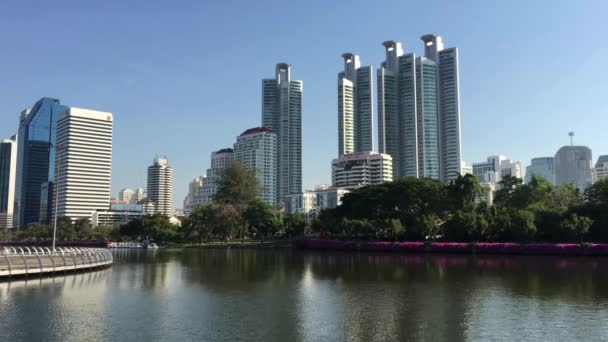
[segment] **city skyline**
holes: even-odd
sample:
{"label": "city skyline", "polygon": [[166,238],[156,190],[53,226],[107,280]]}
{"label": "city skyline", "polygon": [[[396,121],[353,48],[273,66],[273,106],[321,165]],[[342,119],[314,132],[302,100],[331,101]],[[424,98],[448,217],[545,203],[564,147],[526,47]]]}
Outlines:
{"label": "city skyline", "polygon": [[[29,29],[17,20],[24,12],[19,4],[8,5],[0,24],[6,33],[11,26],[17,31],[7,42],[7,55],[0,57],[0,71],[9,82],[0,82],[0,139],[17,133],[18,113],[42,97],[56,98],[69,105],[110,111],[115,114],[115,156],[113,162],[112,195],[125,187],[145,187],[145,170],[151,155],[164,154],[171,158],[176,173],[175,204],[178,208],[187,191],[187,183],[209,167],[208,153],[228,145],[244,128],[259,126],[260,81],[276,63],[285,61],[293,66],[293,77],[307,83],[303,113],[303,188],[312,188],[314,184],[330,182],[330,162],[337,154],[336,85],[335,75],[342,67],[341,53],[352,50],[361,56],[365,64],[377,68],[383,58],[380,43],[387,39],[401,40],[406,50],[424,55],[417,37],[427,32],[435,32],[460,50],[463,158],[468,164],[483,160],[489,155],[504,154],[522,162],[525,168],[534,157],[552,156],[560,147],[568,144],[567,131],[576,131],[575,144],[589,146],[595,158],[608,152],[608,143],[602,140],[601,121],[608,107],[599,100],[603,91],[600,61],[607,47],[592,43],[596,38],[583,33],[601,30],[599,14],[606,4],[597,1],[596,6],[546,6],[535,4],[481,6],[467,15],[467,8],[437,4],[433,22],[423,24],[430,14],[414,11],[420,17],[405,25],[393,22],[399,10],[420,5],[395,5],[395,13],[383,13],[378,20],[369,15],[367,28],[355,28],[346,36],[341,28],[329,29],[329,18],[322,17],[314,24],[320,26],[305,35],[288,26],[280,36],[272,36],[270,29],[263,27],[257,33],[248,33],[241,24],[231,28],[221,24],[213,34],[226,39],[209,37],[202,42],[214,44],[212,49],[202,49],[210,55],[198,60],[201,49],[191,44],[207,24],[181,24],[166,33],[171,36],[188,25],[196,29],[163,48],[183,54],[151,56],[153,39],[135,26],[119,19],[118,28],[134,39],[143,34],[132,49],[133,56],[127,57],[120,42],[109,43],[107,60],[94,59],[99,64],[76,62],[96,52],[74,33],[51,27],[44,35],[35,20],[28,20]],[[102,22],[107,22],[109,13],[103,13],[82,32],[110,42],[118,33],[99,34]],[[233,68],[241,57],[228,52],[237,47],[252,50],[250,39],[259,48],[250,57],[246,68]],[[139,22],[145,27],[160,16],[161,8],[153,6],[144,10]],[[183,9],[173,8],[168,11],[179,16],[204,17],[204,6],[191,5],[191,15]],[[528,19],[542,11],[560,24],[534,23]],[[288,22],[310,13],[306,8],[299,8],[279,20]],[[83,8],[62,6],[65,15],[84,13],[77,21],[88,18]],[[33,46],[44,50],[48,60],[32,59],[30,51]],[[515,20],[522,25],[498,35],[496,29]],[[272,16],[270,6],[253,10],[254,16]],[[377,11],[370,7],[353,9],[353,18],[361,18],[366,11]],[[75,53],[59,64],[66,43]],[[228,13],[228,9],[218,5],[209,9],[212,14]],[[58,37],[60,44],[43,42],[47,34]],[[59,9],[45,8],[40,12],[63,16]],[[193,111],[192,104],[202,93],[202,105]],[[338,10],[331,5],[321,5],[328,15]],[[562,68],[572,58],[580,60],[569,68]],[[136,9],[123,5],[123,13],[128,14]],[[560,57],[548,53],[553,49],[561,49]],[[585,84],[584,88],[573,89],[572,84]],[[180,84],[175,91],[166,84]],[[546,63],[530,63],[535,60],[546,60],[551,56]],[[320,29],[329,33],[317,38]],[[510,134],[522,138],[505,140]],[[80,45],[69,45],[71,40],[78,40]],[[543,49],[534,48],[542,39]],[[298,29],[306,32],[311,25]]]}

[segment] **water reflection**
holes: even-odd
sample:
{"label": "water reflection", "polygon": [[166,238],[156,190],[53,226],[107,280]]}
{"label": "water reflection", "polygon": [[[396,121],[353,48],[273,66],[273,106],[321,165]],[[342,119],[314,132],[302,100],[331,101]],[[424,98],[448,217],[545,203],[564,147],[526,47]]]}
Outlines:
{"label": "water reflection", "polygon": [[[145,251],[123,250],[114,252],[115,265],[109,270],[44,279],[0,283],[0,340],[45,340],[49,336],[56,340],[157,341],[190,340],[217,341],[393,341],[530,340],[602,340],[608,336],[608,259],[497,256],[365,254],[238,250],[228,250],[171,250]],[[31,321],[43,322],[31,328]]]}

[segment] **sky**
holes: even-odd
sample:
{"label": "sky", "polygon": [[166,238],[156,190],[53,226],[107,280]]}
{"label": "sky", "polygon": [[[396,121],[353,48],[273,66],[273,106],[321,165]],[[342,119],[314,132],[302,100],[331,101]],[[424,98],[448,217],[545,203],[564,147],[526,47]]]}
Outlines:
{"label": "sky", "polygon": [[384,58],[383,40],[400,40],[406,52],[423,53],[420,36],[429,32],[441,35],[446,46],[460,48],[461,124],[463,159],[470,163],[485,160],[488,155],[503,154],[528,166],[532,157],[553,156],[558,148],[569,143],[568,131],[575,131],[574,143],[592,148],[594,161],[600,154],[608,154],[606,127],[608,123],[608,89],[606,1],[519,0],[503,1],[432,0],[420,1],[294,1],[110,0],[56,0],[52,1],[0,0],[0,138],[8,137],[17,131],[19,111],[32,106],[41,97],[57,98],[66,105],[114,113],[112,196],[125,187],[145,187],[146,171],[156,155],[166,155],[175,172],[175,206],[181,208],[189,180],[204,174],[210,163],[210,152],[232,145],[243,130],[261,125],[261,79],[274,77],[275,63],[286,62],[292,64],[292,78],[304,81],[303,118],[303,175],[305,189],[331,181],[331,160],[337,156],[337,74],[342,68],[342,52],[358,52],[363,65],[378,67]]}

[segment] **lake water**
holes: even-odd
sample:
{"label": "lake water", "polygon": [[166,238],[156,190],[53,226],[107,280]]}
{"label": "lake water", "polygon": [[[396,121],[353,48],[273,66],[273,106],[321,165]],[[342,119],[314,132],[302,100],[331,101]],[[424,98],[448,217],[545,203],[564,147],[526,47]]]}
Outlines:
{"label": "lake water", "polygon": [[95,272],[0,283],[0,341],[344,341],[572,341],[576,340],[593,341],[608,340],[608,259],[544,257],[374,254],[239,250],[202,250],[114,251],[115,264],[112,268]]}

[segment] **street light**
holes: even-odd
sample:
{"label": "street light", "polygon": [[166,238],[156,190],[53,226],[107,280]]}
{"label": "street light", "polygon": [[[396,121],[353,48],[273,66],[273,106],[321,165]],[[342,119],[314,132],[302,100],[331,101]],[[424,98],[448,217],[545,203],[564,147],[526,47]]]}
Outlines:
{"label": "street light", "polygon": [[57,165],[57,169],[55,173],[55,182],[54,186],[55,190],[54,216],[54,225],[53,232],[52,247],[53,253],[55,253],[56,239],[57,224],[58,214],[58,205],[59,183],[59,176],[61,164],[61,154],[58,152],[62,149],[62,145],[56,145],[55,150],[55,155],[58,160],[56,161]]}

